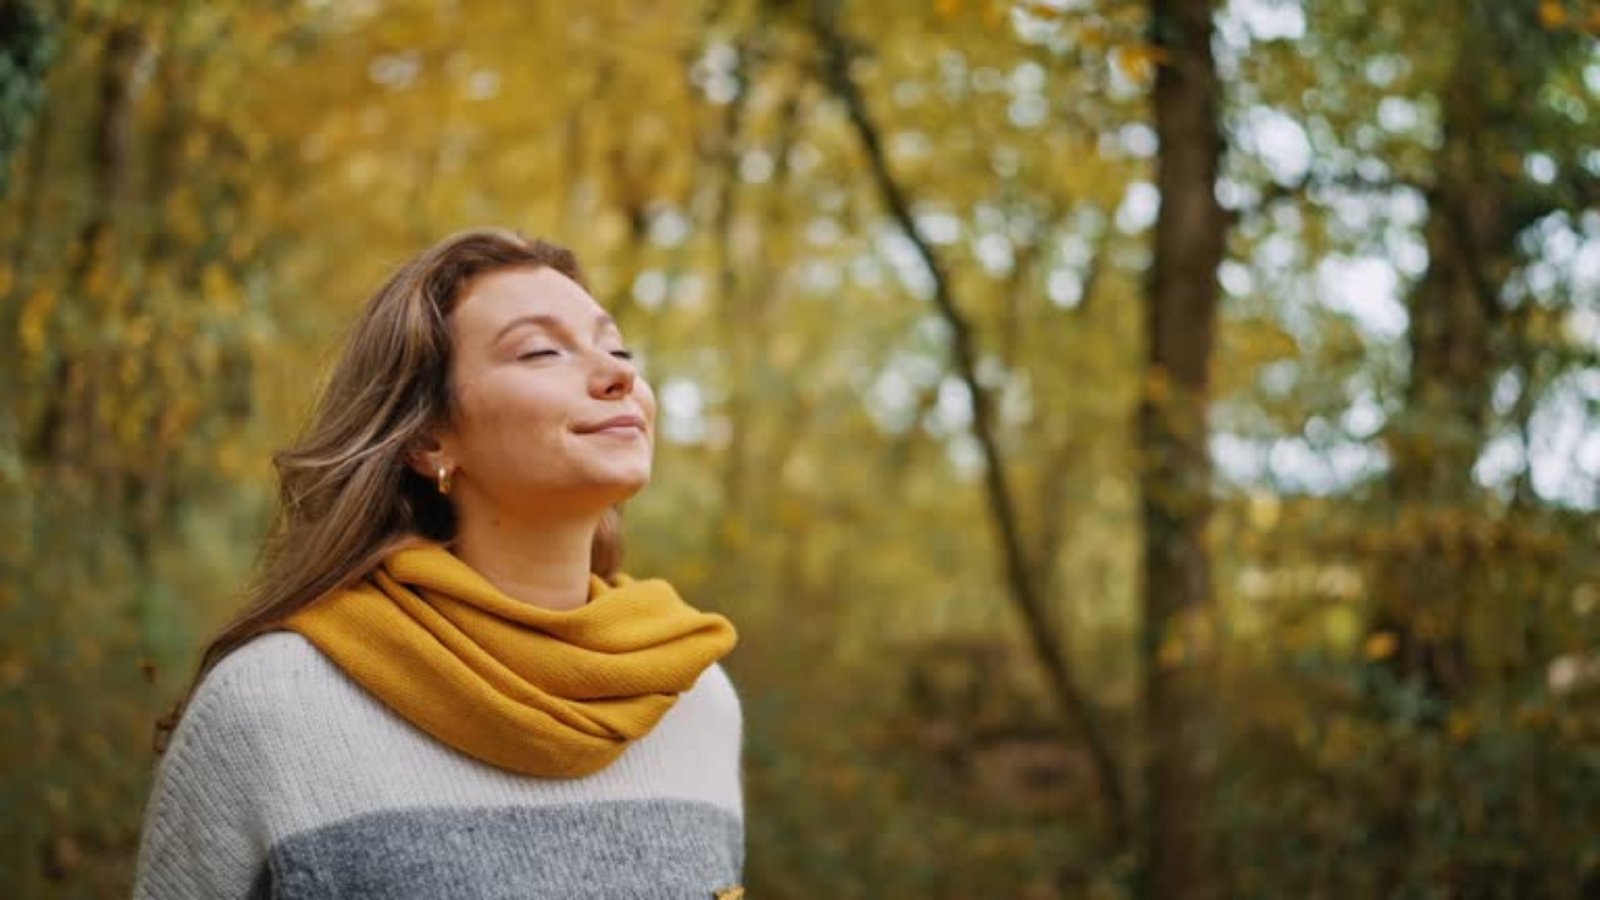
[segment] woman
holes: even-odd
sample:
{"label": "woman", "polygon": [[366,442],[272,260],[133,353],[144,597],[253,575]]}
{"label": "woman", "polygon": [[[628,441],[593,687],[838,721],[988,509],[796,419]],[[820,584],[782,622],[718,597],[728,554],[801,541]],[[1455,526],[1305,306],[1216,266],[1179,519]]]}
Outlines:
{"label": "woman", "polygon": [[737,897],[743,853],[739,701],[718,662],[736,642],[728,620],[690,608],[663,582],[621,576],[618,507],[651,477],[655,402],[612,321],[586,291],[575,258],[565,249],[503,231],[481,230],[450,237],[401,269],[375,294],[355,328],[299,445],[277,456],[282,507],[247,607],[206,649],[192,693],[159,730],[170,735],[146,812],[134,895],[153,898],[295,897]]}

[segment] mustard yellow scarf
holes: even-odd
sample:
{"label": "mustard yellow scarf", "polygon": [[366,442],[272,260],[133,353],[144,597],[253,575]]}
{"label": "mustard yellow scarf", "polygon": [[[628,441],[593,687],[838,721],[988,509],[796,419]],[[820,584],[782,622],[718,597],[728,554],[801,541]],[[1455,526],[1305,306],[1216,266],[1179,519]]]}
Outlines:
{"label": "mustard yellow scarf", "polygon": [[618,578],[615,586],[592,574],[588,604],[565,612],[538,608],[507,596],[441,545],[428,544],[398,550],[358,586],[323,598],[286,620],[285,628],[302,634],[358,683],[420,729],[470,756],[509,770],[542,777],[576,777],[596,772],[611,763],[635,740],[646,734],[710,665],[731,651],[737,635],[727,618],[694,610],[665,581]]}

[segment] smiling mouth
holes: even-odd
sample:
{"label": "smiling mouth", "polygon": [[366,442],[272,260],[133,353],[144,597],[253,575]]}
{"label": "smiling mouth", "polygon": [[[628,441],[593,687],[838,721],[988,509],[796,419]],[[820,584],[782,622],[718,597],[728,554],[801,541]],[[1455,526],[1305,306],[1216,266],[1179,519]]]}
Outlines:
{"label": "smiling mouth", "polygon": [[645,422],[642,417],[635,415],[621,415],[586,426],[577,428],[579,434],[605,434],[629,436],[636,434],[643,434],[645,430]]}
{"label": "smiling mouth", "polygon": [[642,427],[631,424],[620,424],[583,432],[581,434],[600,435],[628,438],[636,436],[643,436],[644,432]]}

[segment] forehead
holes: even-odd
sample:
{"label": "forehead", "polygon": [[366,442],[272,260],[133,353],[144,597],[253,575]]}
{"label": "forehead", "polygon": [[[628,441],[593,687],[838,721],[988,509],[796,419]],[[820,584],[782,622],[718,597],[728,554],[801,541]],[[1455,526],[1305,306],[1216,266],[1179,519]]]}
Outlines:
{"label": "forehead", "polygon": [[517,318],[532,315],[551,316],[574,328],[582,327],[586,331],[589,324],[604,311],[585,289],[563,274],[548,268],[518,268],[490,272],[473,279],[451,315],[462,335],[490,335]]}

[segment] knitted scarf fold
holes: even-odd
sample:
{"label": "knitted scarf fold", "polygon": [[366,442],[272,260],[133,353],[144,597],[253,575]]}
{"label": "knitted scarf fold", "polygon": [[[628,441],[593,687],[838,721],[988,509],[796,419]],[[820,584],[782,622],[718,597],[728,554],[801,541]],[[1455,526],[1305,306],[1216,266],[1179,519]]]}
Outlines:
{"label": "knitted scarf fold", "polygon": [[371,576],[353,588],[323,598],[288,618],[283,626],[304,636],[358,683],[414,725],[456,749],[498,767],[540,777],[578,777],[608,766],[634,741],[647,734],[706,669],[730,651],[738,638],[727,618],[694,610],[665,581],[619,578],[614,586],[591,574],[589,603],[566,612],[538,608],[507,596],[441,545],[429,544],[396,550]]}

